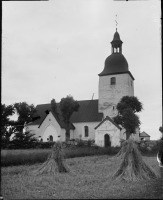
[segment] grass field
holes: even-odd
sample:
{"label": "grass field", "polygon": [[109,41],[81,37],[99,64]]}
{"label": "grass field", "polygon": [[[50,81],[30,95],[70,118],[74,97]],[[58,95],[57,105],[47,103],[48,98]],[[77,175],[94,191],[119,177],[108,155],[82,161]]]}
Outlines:
{"label": "grass field", "polygon": [[[51,149],[24,149],[20,150],[2,150],[1,153],[1,166],[9,166],[28,165],[40,163],[46,161],[46,160],[48,156],[51,152]],[[106,147],[108,148],[100,147],[96,148],[92,147],[75,147],[73,148],[64,148],[65,158],[70,158],[87,156],[96,155],[106,155],[104,154],[111,155],[115,155],[120,149],[120,147]]]}
{"label": "grass field", "polygon": [[[40,164],[15,166],[11,167],[2,167],[1,170],[2,175],[1,180],[1,184],[2,194],[5,199],[89,199],[141,199],[162,199],[161,194],[161,179],[147,181],[143,181],[127,183],[123,181],[117,181],[113,180],[111,176],[119,165],[119,161],[112,156],[104,155],[100,156],[90,156],[77,158],[73,158],[65,159],[70,168],[71,172],[72,173],[64,174],[48,175],[34,176],[29,173],[42,164]],[[143,157],[143,159],[159,173],[159,169],[158,164],[155,157]]]}

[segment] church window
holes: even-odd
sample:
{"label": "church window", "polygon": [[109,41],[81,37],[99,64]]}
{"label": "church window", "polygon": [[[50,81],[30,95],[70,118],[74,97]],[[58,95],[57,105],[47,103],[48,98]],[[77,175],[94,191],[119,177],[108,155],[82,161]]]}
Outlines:
{"label": "church window", "polygon": [[113,77],[111,79],[111,85],[115,85],[116,83],[116,79],[117,78]]}
{"label": "church window", "polygon": [[89,137],[88,136],[89,131],[88,126],[84,126],[85,136],[85,137]]}

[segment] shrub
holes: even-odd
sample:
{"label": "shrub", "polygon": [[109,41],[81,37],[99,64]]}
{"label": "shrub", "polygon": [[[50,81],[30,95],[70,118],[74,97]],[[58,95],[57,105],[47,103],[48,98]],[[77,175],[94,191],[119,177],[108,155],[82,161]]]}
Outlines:
{"label": "shrub", "polygon": [[152,149],[149,145],[147,148],[148,151],[151,151]]}
{"label": "shrub", "polygon": [[85,141],[81,140],[80,139],[77,143],[77,147],[82,147],[86,146],[85,143]]}

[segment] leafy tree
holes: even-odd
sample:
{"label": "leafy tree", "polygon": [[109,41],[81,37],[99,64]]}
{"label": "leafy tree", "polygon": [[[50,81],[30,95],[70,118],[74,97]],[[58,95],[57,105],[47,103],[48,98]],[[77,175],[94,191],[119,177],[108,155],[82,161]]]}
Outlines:
{"label": "leafy tree", "polygon": [[51,102],[51,107],[52,111],[56,116],[59,120],[59,113],[56,101],[54,100],[56,99],[52,99]]}
{"label": "leafy tree", "polygon": [[69,129],[70,125],[69,127],[70,120],[69,122],[71,115],[74,113],[72,112],[76,112],[78,111],[80,106],[77,100],[76,102],[71,95],[67,95],[67,97],[66,98],[62,98],[60,102],[60,108],[64,121],[66,124],[66,140],[69,140],[70,138],[70,127]]}
{"label": "leafy tree", "polygon": [[12,143],[13,145],[14,143],[15,148],[23,148],[21,149],[28,147],[32,147],[32,145],[33,143],[39,141],[33,136],[36,134],[32,134],[30,131],[26,131],[25,133],[20,132],[16,132],[13,138]]}
{"label": "leafy tree", "polygon": [[29,105],[25,102],[21,102],[19,103],[15,103],[14,106],[16,110],[16,112],[18,115],[18,119],[15,123],[17,130],[22,132],[24,125],[25,122],[28,123],[32,121],[32,119],[36,113],[36,109],[34,105],[33,104]]}
{"label": "leafy tree", "polygon": [[137,97],[131,96],[124,96],[117,105],[116,110],[117,108],[118,114],[118,115],[112,119],[116,122],[116,123],[122,125],[126,130],[126,139],[130,139],[129,138],[132,133],[135,133],[135,130],[141,123],[138,116],[134,113],[139,112],[141,112],[143,108],[143,106],[141,102],[139,101]]}
{"label": "leafy tree", "polygon": [[117,105],[118,115],[112,119],[118,124],[121,124],[126,130],[126,141],[122,143],[122,146],[120,151],[117,155],[116,157],[121,161],[119,166],[115,173],[113,175],[114,178],[118,179],[120,178],[127,181],[135,181],[145,179],[158,178],[158,174],[149,166],[145,163],[138,149],[136,144],[130,137],[131,133],[135,133],[135,129],[140,126],[140,122],[139,117],[134,113],[142,111],[143,107],[141,102],[139,101],[137,97],[124,96]]}
{"label": "leafy tree", "polygon": [[9,117],[11,116],[15,113],[14,106],[12,105],[8,105],[8,106],[4,104],[1,104],[1,138],[3,143],[8,143],[10,141],[10,137],[15,130],[15,128],[11,126],[14,123],[12,119],[11,121]]}
{"label": "leafy tree", "polygon": [[131,109],[133,113],[142,111],[143,107],[143,105],[139,100],[137,97],[133,96],[123,96],[120,101],[117,105],[117,107],[116,107],[119,113],[122,114],[123,114],[123,111],[128,108],[130,108]]}
{"label": "leafy tree", "polygon": [[163,127],[161,127],[163,126],[159,127],[159,131],[163,134]]}

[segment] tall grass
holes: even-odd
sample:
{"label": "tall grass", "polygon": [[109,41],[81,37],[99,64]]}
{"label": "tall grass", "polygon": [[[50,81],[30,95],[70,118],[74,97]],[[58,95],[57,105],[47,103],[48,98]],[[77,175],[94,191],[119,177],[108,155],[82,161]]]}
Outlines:
{"label": "tall grass", "polygon": [[44,162],[47,158],[49,154],[52,151],[49,149],[38,149],[36,150],[2,150],[1,153],[1,166],[7,166],[24,165],[29,165],[37,163]]}
{"label": "tall grass", "polygon": [[[51,152],[51,149],[39,149],[31,150],[33,149],[29,150],[2,150],[1,153],[1,166],[7,167],[8,166],[24,165],[28,165],[45,162],[48,156]],[[120,149],[120,147],[106,147],[108,148],[100,147],[97,148],[93,147],[76,147],[69,149],[70,148],[65,148],[64,150],[65,154],[65,158],[70,158],[87,156],[98,155],[102,155],[106,154],[111,155],[115,155]]]}

